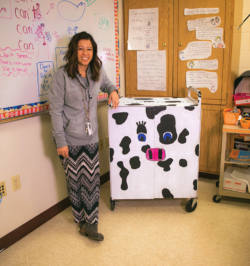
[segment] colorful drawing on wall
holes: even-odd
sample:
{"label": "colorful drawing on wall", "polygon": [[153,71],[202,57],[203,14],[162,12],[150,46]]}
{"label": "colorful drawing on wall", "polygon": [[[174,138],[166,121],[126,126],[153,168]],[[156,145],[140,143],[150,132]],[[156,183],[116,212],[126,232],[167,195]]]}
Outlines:
{"label": "colorful drawing on wall", "polygon": [[97,37],[98,35],[97,41],[100,42],[111,42],[112,40],[112,34],[113,26],[112,28],[113,22],[113,18],[110,16],[103,14],[95,14],[95,18]]}
{"label": "colorful drawing on wall", "polygon": [[80,20],[84,14],[86,6],[86,4],[82,2],[81,2],[78,4],[77,5],[69,1],[65,0],[62,1],[57,4],[57,9],[60,16],[64,19],[68,21],[74,22]]}
{"label": "colorful drawing on wall", "polygon": [[[31,106],[40,107],[36,111],[42,106],[47,106],[48,102],[48,91],[52,77],[55,71],[66,63],[64,57],[67,50],[67,46],[72,37],[77,33],[84,30],[90,32],[96,41],[100,38],[98,45],[98,56],[101,50],[103,65],[110,79],[119,89],[120,85],[119,37],[118,4],[117,0],[106,0],[105,3],[97,0],[74,1],[60,0],[45,0],[36,2],[28,0],[26,1],[21,0],[17,1],[5,0],[0,2],[0,21],[6,25],[0,29],[1,42],[0,53],[0,109],[1,119],[24,114],[28,114],[26,110],[34,110]],[[98,23],[98,34],[95,22],[95,14],[102,14],[100,18],[100,26]],[[107,100],[107,94],[100,93],[97,100]],[[92,21],[92,23],[86,26],[86,21]],[[77,20],[77,22],[72,22],[68,20]],[[103,14],[104,7],[107,13]],[[46,64],[48,68],[42,68]],[[73,8],[73,13],[69,11]]]}

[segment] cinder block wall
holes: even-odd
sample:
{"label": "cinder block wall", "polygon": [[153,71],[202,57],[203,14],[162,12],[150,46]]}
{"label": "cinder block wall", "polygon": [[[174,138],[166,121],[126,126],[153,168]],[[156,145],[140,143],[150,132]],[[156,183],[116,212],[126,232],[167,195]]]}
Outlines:
{"label": "cinder block wall", "polygon": [[233,43],[232,52],[231,78],[232,80],[232,94],[233,92],[233,84],[235,79],[244,72],[250,69],[250,16],[244,23],[239,30],[237,28],[250,13],[250,0],[235,0],[234,19]]}

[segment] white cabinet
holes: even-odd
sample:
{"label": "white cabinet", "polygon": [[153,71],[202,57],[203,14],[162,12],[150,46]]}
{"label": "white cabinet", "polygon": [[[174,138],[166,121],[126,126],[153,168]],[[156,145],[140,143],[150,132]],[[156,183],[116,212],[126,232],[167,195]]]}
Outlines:
{"label": "white cabinet", "polygon": [[[128,199],[180,198],[197,198],[198,169],[199,165],[200,126],[201,120],[201,98],[199,93],[198,98],[198,102],[191,98],[189,88],[189,96],[185,98],[121,98],[118,109],[109,108],[108,115],[108,119],[110,146],[110,172],[111,200]],[[193,89],[197,94],[200,91]]]}

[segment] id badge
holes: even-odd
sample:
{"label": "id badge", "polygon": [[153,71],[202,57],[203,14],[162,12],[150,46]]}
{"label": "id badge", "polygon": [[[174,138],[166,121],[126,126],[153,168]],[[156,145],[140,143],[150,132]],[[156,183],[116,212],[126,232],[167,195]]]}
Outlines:
{"label": "id badge", "polygon": [[90,122],[86,122],[85,128],[86,130],[86,134],[89,136],[93,134],[92,127]]}

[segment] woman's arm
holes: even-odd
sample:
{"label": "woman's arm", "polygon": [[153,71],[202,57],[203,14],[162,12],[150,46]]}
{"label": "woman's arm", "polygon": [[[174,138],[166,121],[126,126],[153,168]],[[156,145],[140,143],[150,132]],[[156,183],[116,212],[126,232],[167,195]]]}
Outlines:
{"label": "woman's arm", "polygon": [[56,143],[57,148],[59,148],[67,146],[63,125],[63,117],[64,97],[65,93],[64,82],[63,72],[60,68],[55,74],[51,83],[50,89],[49,92],[49,96],[50,112],[52,124],[52,133]]}
{"label": "woman's arm", "polygon": [[113,107],[116,109],[116,108],[119,104],[119,99],[118,90],[114,84],[110,81],[107,75],[105,70],[103,69],[101,69],[102,80],[101,89],[103,92],[108,93],[109,97],[108,105],[109,104],[110,104],[112,100]]}

